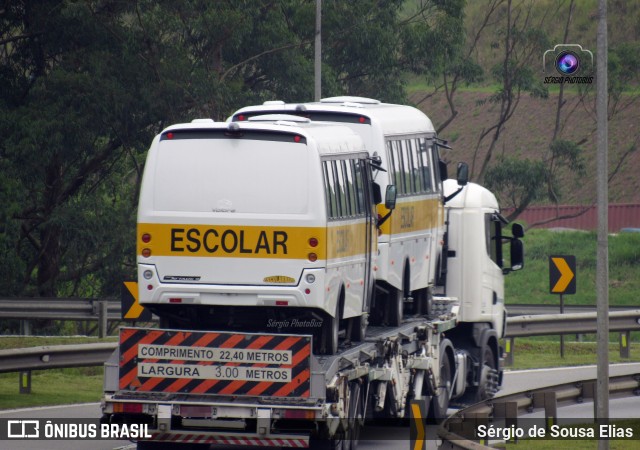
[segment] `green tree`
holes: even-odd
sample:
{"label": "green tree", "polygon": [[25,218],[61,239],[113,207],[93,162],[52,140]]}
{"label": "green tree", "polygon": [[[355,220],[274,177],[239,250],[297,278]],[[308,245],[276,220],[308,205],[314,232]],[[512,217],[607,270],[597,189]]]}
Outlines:
{"label": "green tree", "polygon": [[[291,101],[308,100],[313,93],[313,48],[315,0],[168,1],[70,0],[16,0],[0,6],[0,130],[4,138],[0,144],[0,202],[0,290],[6,295],[56,296],[69,295],[92,297],[117,295],[121,281],[135,275],[135,203],[144,163],[145,151],[154,135],[170,124],[200,117],[223,119],[240,106],[275,98]],[[402,85],[403,51],[399,18],[402,0],[366,0],[355,2],[323,1],[323,91],[328,95],[371,95],[391,102],[404,99]]]}

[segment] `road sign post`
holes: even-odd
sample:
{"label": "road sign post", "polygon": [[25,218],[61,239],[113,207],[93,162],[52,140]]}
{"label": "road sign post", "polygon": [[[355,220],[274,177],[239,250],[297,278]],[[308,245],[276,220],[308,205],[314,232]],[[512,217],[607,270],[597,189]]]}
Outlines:
{"label": "road sign post", "polygon": [[[564,294],[573,295],[576,291],[576,259],[574,255],[553,255],[549,257],[549,268],[550,294],[559,294],[560,298],[560,313],[564,314]],[[564,335],[560,335],[560,350],[561,358],[564,358]]]}

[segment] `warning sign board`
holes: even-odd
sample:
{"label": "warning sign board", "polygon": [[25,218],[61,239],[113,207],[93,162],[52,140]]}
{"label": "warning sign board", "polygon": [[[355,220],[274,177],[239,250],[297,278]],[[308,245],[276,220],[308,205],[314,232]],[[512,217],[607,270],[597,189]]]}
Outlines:
{"label": "warning sign board", "polygon": [[120,334],[120,389],[147,392],[235,395],[290,397],[310,397],[310,370],[311,336],[290,335],[183,331],[133,328],[122,328]]}
{"label": "warning sign board", "polygon": [[574,255],[553,255],[549,257],[549,269],[550,293],[555,294],[576,294],[576,259]]}
{"label": "warning sign board", "polygon": [[131,281],[129,282],[124,282],[124,285],[121,291],[121,315],[123,320],[142,321],[152,321],[152,316],[151,311],[150,311],[139,304],[138,299],[138,283]]}

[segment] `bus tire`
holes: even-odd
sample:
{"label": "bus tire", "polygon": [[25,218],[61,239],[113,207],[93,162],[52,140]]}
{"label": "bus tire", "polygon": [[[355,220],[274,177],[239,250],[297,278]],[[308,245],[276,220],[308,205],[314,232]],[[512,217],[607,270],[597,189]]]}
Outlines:
{"label": "bus tire", "polygon": [[322,347],[321,352],[322,354],[331,355],[336,354],[338,350],[339,329],[340,319],[340,304],[339,300],[336,304],[336,308],[334,318],[327,313],[325,320],[322,325]]}
{"label": "bus tire", "polygon": [[366,332],[368,325],[368,313],[364,313],[360,316],[358,316],[351,319],[353,322],[351,332],[351,340],[355,342],[364,342],[366,336]]}
{"label": "bus tire", "polygon": [[404,309],[404,293],[403,289],[394,289],[388,294],[389,306],[389,326],[396,327],[402,324]]}

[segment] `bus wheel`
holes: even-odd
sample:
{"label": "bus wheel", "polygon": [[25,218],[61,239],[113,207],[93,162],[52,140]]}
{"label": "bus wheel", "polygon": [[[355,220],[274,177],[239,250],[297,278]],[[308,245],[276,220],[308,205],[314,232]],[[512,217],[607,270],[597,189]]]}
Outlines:
{"label": "bus wheel", "polygon": [[351,332],[351,340],[357,342],[364,342],[367,328],[368,326],[368,313],[364,313],[360,316],[349,319],[353,321]]}
{"label": "bus wheel", "polygon": [[389,304],[389,325],[395,327],[399,326],[402,324],[404,305],[404,293],[402,289],[392,289],[388,296]]}
{"label": "bus wheel", "polygon": [[414,292],[413,314],[417,315],[425,315],[429,314],[429,310],[432,299],[432,288],[429,286]]}
{"label": "bus wheel", "polygon": [[340,319],[339,310],[339,302],[336,303],[336,308],[334,318],[327,314],[322,326],[322,339],[323,343],[322,353],[324,354],[331,355],[336,354],[338,350],[339,328]]}

